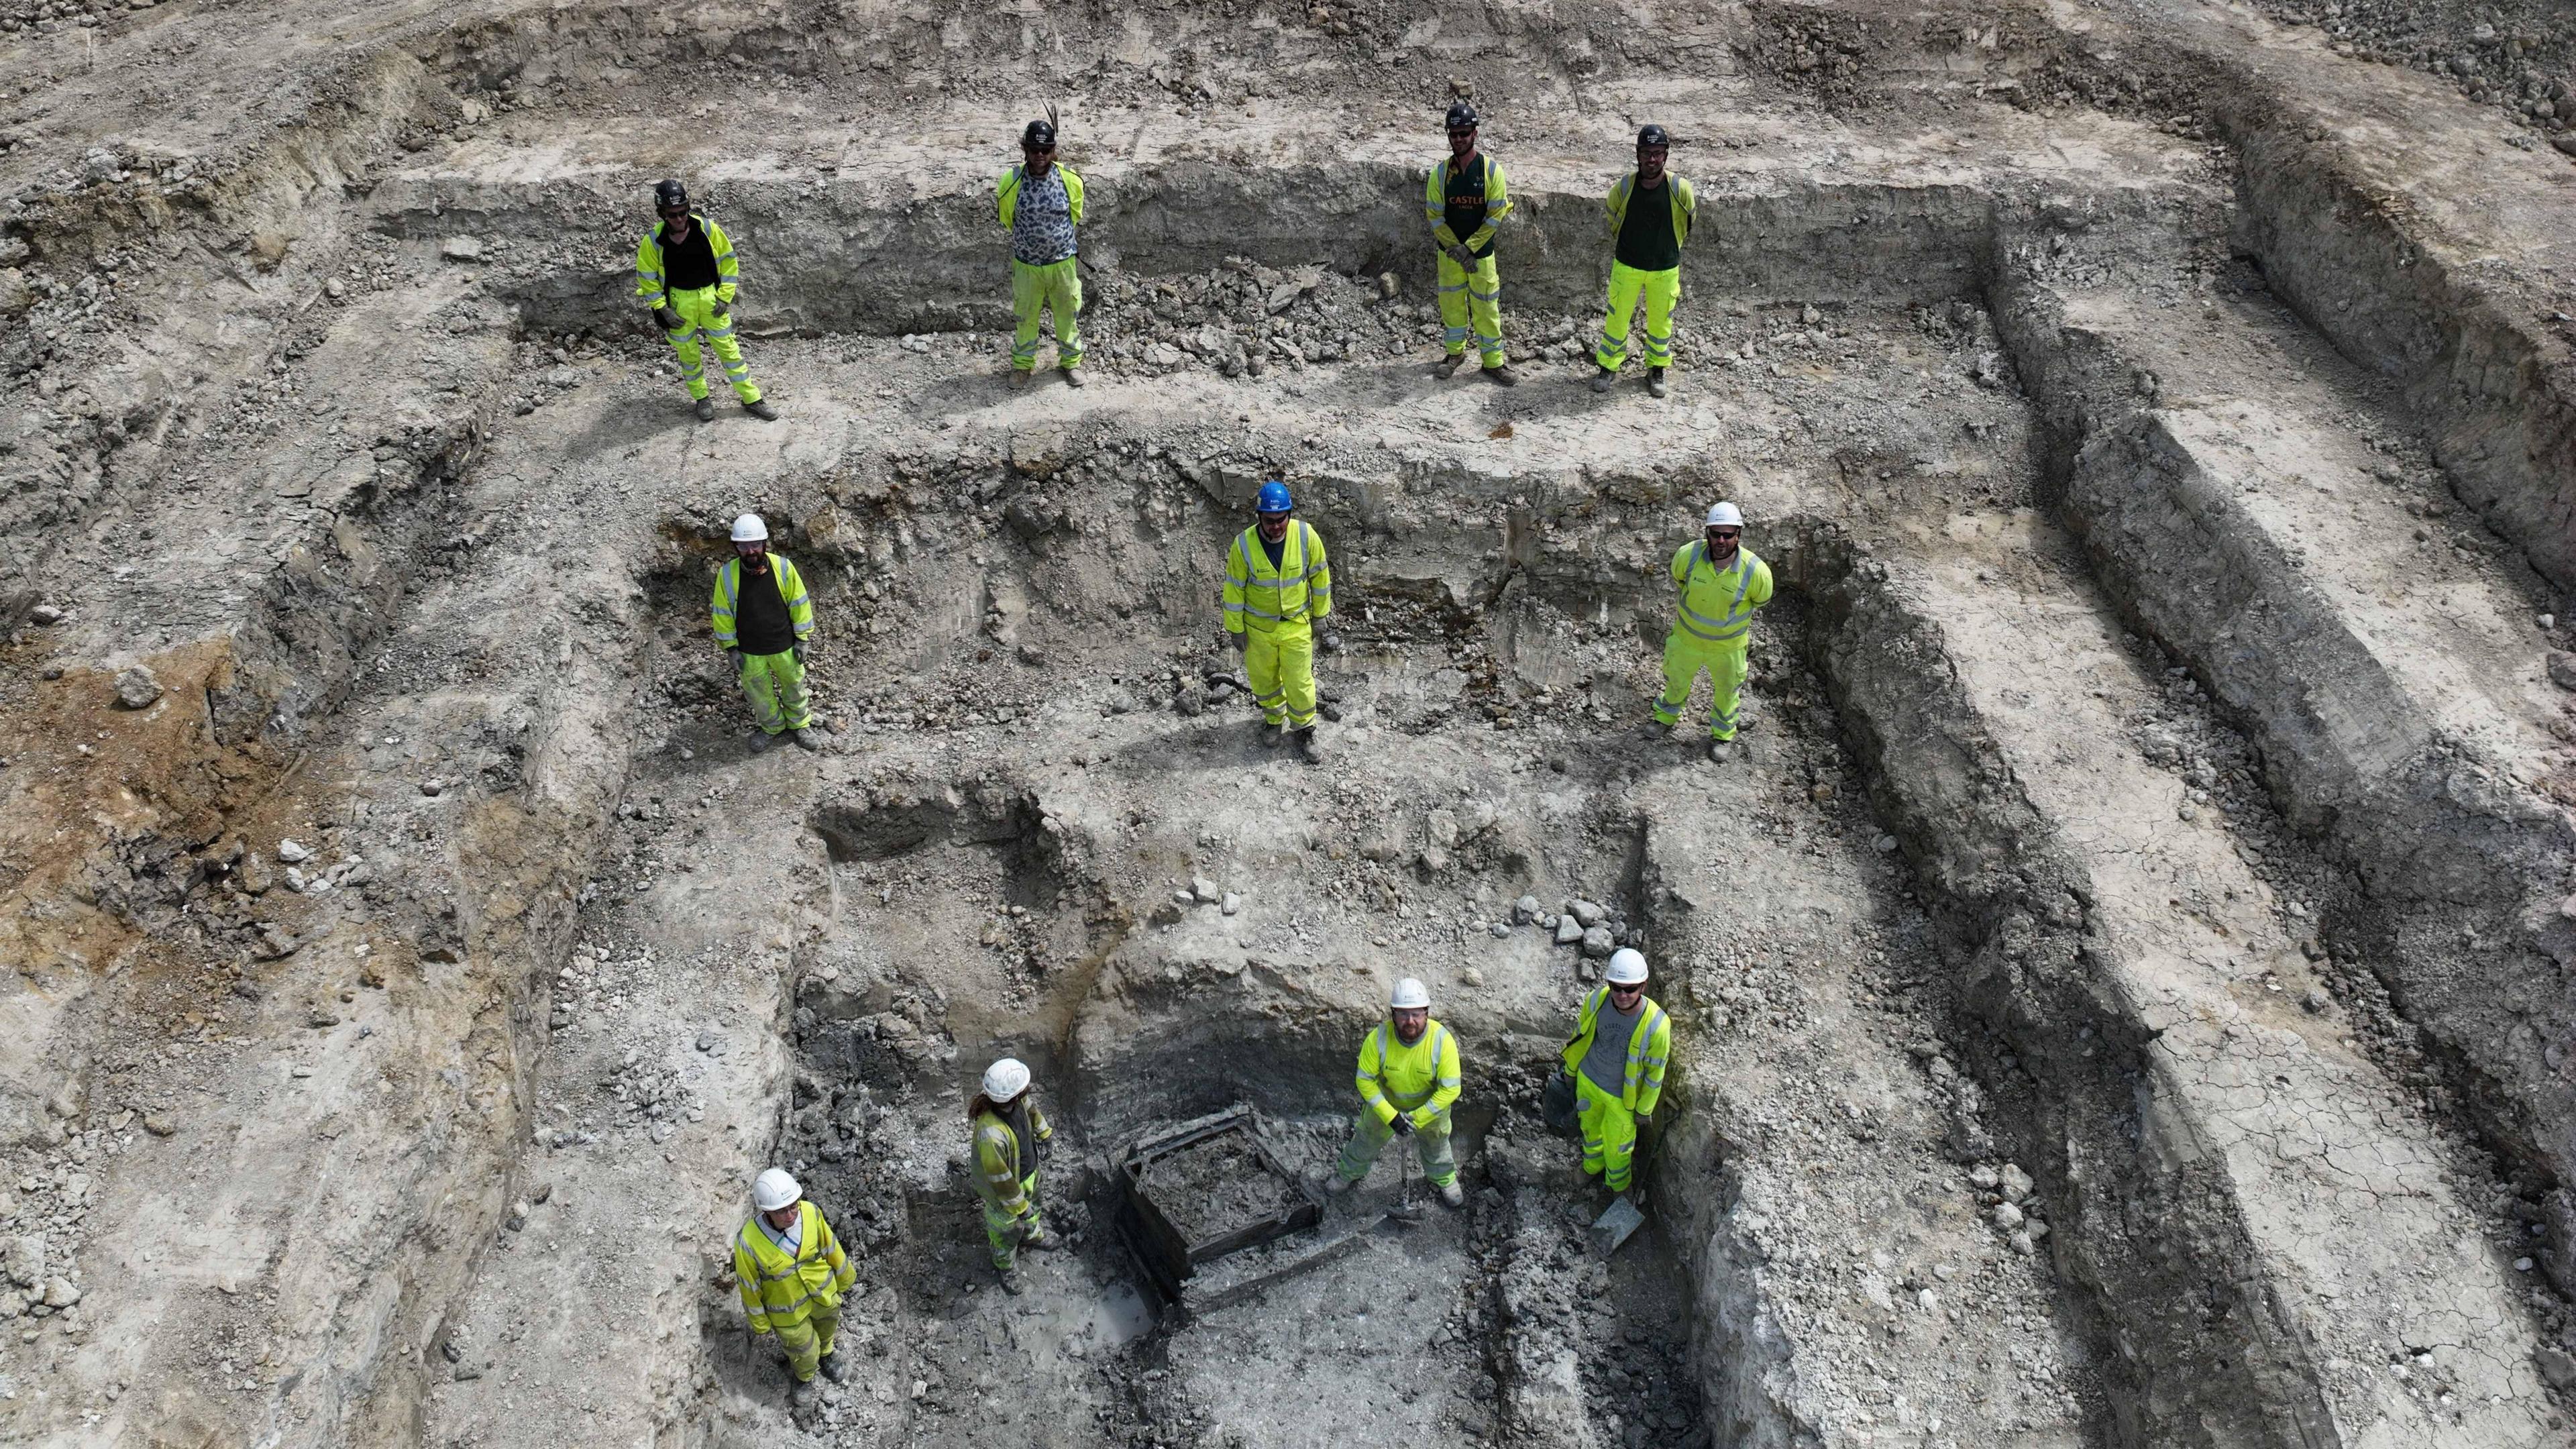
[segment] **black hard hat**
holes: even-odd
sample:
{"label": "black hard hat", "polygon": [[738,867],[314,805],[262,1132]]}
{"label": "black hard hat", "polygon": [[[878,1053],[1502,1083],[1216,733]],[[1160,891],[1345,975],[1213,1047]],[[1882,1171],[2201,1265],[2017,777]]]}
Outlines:
{"label": "black hard hat", "polygon": [[1023,132],[1022,143],[1024,147],[1039,149],[1052,148],[1056,143],[1056,129],[1052,123],[1043,119],[1030,121]]}
{"label": "black hard hat", "polygon": [[685,207],[688,203],[688,196],[684,185],[678,179],[666,179],[655,185],[654,192],[657,210],[666,210],[676,206]]}
{"label": "black hard hat", "polygon": [[1660,124],[1647,124],[1639,131],[1637,145],[1640,150],[1650,147],[1669,147],[1669,136]]}
{"label": "black hard hat", "polygon": [[1446,127],[1451,130],[1474,129],[1479,126],[1479,117],[1473,106],[1463,100],[1454,103],[1449,107],[1446,117]]}

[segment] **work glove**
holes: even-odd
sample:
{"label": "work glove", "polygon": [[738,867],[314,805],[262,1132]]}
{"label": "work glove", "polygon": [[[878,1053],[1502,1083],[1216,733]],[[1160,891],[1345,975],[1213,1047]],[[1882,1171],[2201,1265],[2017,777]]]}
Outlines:
{"label": "work glove", "polygon": [[710,315],[712,320],[722,323],[728,320],[730,304],[722,301],[717,301],[710,307]]}
{"label": "work glove", "polygon": [[1637,1113],[1634,1119],[1635,1126],[1640,1133],[1651,1127],[1653,1118],[1651,1113]]}
{"label": "work glove", "polygon": [[1034,1146],[1037,1157],[1042,1161],[1049,1159],[1052,1153],[1052,1137],[1044,1137],[1036,1140]]}
{"label": "work glove", "polygon": [[656,321],[666,332],[680,330],[684,325],[684,319],[674,310],[665,305],[654,308],[652,315]]}
{"label": "work glove", "polygon": [[1452,250],[1451,256],[1462,268],[1473,270],[1476,265],[1476,258],[1473,248],[1462,242]]}
{"label": "work glove", "polygon": [[1229,634],[1230,645],[1236,653],[1244,653],[1248,648],[1248,631]]}
{"label": "work glove", "polygon": [[737,647],[728,647],[723,650],[724,655],[729,666],[738,675],[744,670],[744,657],[741,650]]}
{"label": "work glove", "polygon": [[1399,1112],[1389,1125],[1396,1136],[1411,1136],[1415,1130],[1414,1123],[1409,1115]]}
{"label": "work glove", "polygon": [[805,662],[807,645],[804,641],[800,640],[791,645],[791,654],[797,664],[802,667]]}

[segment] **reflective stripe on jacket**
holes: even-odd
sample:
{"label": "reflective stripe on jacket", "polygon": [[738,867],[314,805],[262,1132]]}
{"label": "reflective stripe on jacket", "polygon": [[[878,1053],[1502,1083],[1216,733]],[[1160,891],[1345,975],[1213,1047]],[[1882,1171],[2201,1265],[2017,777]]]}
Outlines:
{"label": "reflective stripe on jacket", "polygon": [[801,1200],[797,1254],[791,1258],[768,1234],[756,1218],[745,1220],[734,1242],[734,1271],[751,1332],[761,1333],[802,1324],[815,1300],[830,1308],[855,1284],[857,1273],[812,1200]]}
{"label": "reflective stripe on jacket", "polygon": [[1314,528],[1299,521],[1291,521],[1279,564],[1274,569],[1254,524],[1239,534],[1227,552],[1223,600],[1225,629],[1231,633],[1243,633],[1248,626],[1266,630],[1325,617],[1331,610],[1331,579],[1325,548]]}
{"label": "reflective stripe on jacket", "polygon": [[1461,1095],[1460,1061],[1455,1036],[1434,1019],[1415,1042],[1408,1046],[1395,1036],[1391,1021],[1383,1021],[1361,1044],[1356,1075],[1358,1094],[1381,1123],[1392,1123],[1399,1110],[1409,1113],[1417,1127],[1428,1126]]}
{"label": "reflective stripe on jacket", "polygon": [[[1672,222],[1676,247],[1685,245],[1696,207],[1694,190],[1686,180],[1667,172],[1664,184],[1673,190]],[[1623,223],[1629,198],[1637,176],[1632,171],[1614,184],[1605,202],[1611,234],[1615,240]]]}
{"label": "reflective stripe on jacket", "polygon": [[1704,538],[1678,549],[1669,567],[1669,577],[1680,588],[1677,625],[1695,637],[1715,643],[1741,639],[1748,631],[1755,611],[1773,598],[1774,586],[1770,567],[1740,544],[1734,564],[1719,570],[1708,557]]}
{"label": "reflective stripe on jacket", "polygon": [[[1641,997],[1642,1013],[1628,1045],[1621,1098],[1623,1105],[1636,1114],[1651,1114],[1661,1097],[1670,1049],[1669,1015],[1652,999]],[[1561,1054],[1561,1060],[1569,1073],[1576,1073],[1593,1040],[1600,1012],[1608,999],[1607,985],[1595,988],[1585,999],[1574,1035]]]}
{"label": "reflective stripe on jacket", "polygon": [[[973,1127],[974,1176],[977,1193],[1012,1218],[1025,1215],[1031,1208],[1023,1185],[1032,1165],[1021,1160],[1015,1135],[1009,1123],[996,1113],[988,1112],[975,1117]],[[1033,1141],[1046,1141],[1052,1137],[1052,1127],[1034,1099],[1029,1104],[1030,1130]]]}
{"label": "reflective stripe on jacket", "polygon": [[[659,243],[660,225],[647,230],[639,244],[636,265],[638,298],[648,310],[666,306],[668,292],[664,275],[663,255]],[[707,219],[692,214],[693,227],[704,230],[719,276],[716,292],[718,301],[731,305],[738,292],[739,264],[729,239],[721,227]]]}
{"label": "reflective stripe on jacket", "polygon": [[[713,628],[719,648],[730,649],[738,646],[736,623],[742,561],[738,556],[727,561],[719,570],[711,602]],[[804,640],[813,629],[813,612],[809,594],[799,572],[782,554],[770,553],[772,573],[798,640]]]}
{"label": "reflective stripe on jacket", "polygon": [[[1003,172],[996,182],[998,214],[1001,226],[1006,230],[1013,226],[1019,189],[1023,179],[1023,166],[1015,165]],[[1070,221],[1078,227],[1084,218],[1084,187],[1079,175],[1059,161],[1053,169],[1061,175],[1066,191]]]}
{"label": "reflective stripe on jacket", "polygon": [[1511,213],[1512,206],[1503,169],[1498,161],[1487,155],[1481,157],[1485,165],[1484,192],[1487,209],[1483,223],[1469,237],[1459,238],[1446,224],[1446,183],[1453,158],[1445,158],[1433,164],[1426,179],[1425,204],[1426,220],[1432,225],[1434,242],[1444,249],[1464,243],[1471,251],[1482,252],[1492,240],[1499,223]]}

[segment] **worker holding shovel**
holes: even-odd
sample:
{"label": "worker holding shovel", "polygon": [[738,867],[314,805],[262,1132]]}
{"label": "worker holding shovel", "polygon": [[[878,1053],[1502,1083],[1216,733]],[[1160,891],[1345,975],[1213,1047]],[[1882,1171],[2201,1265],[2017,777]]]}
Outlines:
{"label": "worker holding shovel", "polygon": [[1562,1063],[1574,1079],[1583,1144],[1583,1168],[1624,1201],[1631,1187],[1636,1145],[1660,1101],[1670,1052],[1670,1020],[1667,1012],[1643,993],[1648,976],[1647,960],[1636,950],[1623,948],[1612,955],[1602,985],[1585,999],[1575,1032],[1561,1053]]}

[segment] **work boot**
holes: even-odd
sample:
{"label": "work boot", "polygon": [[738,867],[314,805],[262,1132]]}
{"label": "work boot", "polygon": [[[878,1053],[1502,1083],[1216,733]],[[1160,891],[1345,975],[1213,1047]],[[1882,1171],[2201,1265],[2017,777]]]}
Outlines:
{"label": "work boot", "polygon": [[848,1372],[845,1361],[836,1351],[823,1355],[820,1361],[820,1374],[834,1383],[846,1383]]}
{"label": "work boot", "polygon": [[744,409],[750,416],[763,421],[777,421],[780,415],[773,405],[764,398],[745,404]]}
{"label": "work boot", "polygon": [[713,421],[715,415],[715,406],[711,397],[697,399],[694,404],[694,414],[698,421],[705,422]]}
{"label": "work boot", "polygon": [[1026,1290],[1025,1280],[1019,1271],[1015,1267],[998,1270],[998,1282],[1003,1291],[1014,1297],[1021,1296]]}
{"label": "work boot", "polygon": [[1712,763],[1724,764],[1734,755],[1733,740],[1713,740],[1710,745],[1709,754]]}
{"label": "work boot", "polygon": [[1607,393],[1616,384],[1618,374],[1613,370],[1603,367],[1597,373],[1591,384],[1592,390],[1598,393]]}
{"label": "work boot", "polygon": [[1277,748],[1286,740],[1286,732],[1282,726],[1263,719],[1256,724],[1257,737],[1263,748]]}
{"label": "work boot", "polygon": [[1053,1232],[1043,1232],[1023,1238],[1021,1246],[1029,1250],[1049,1252],[1061,1249],[1064,1240],[1061,1235]]}
{"label": "work boot", "polygon": [[756,728],[752,733],[752,748],[755,753],[765,753],[781,742],[781,736]]}
{"label": "work boot", "polygon": [[1349,1195],[1357,1186],[1357,1180],[1344,1178],[1336,1174],[1329,1175],[1325,1188],[1328,1195],[1335,1197],[1343,1197]]}
{"label": "work boot", "polygon": [[1292,732],[1301,757],[1307,764],[1319,764],[1323,762],[1324,753],[1318,741],[1315,728],[1311,726]]}
{"label": "work boot", "polygon": [[797,747],[812,752],[819,752],[822,747],[812,728],[798,728],[789,731],[789,736]]}
{"label": "work boot", "polygon": [[1647,388],[1650,396],[1659,399],[1667,397],[1669,393],[1666,368],[1657,367],[1648,369]]}
{"label": "work boot", "polygon": [[1650,719],[1637,727],[1636,733],[1638,738],[1649,743],[1662,741],[1669,736],[1672,727],[1659,720]]}
{"label": "work boot", "polygon": [[1448,1207],[1453,1209],[1462,1208],[1464,1201],[1464,1194],[1461,1186],[1454,1181],[1439,1188],[1440,1200]]}
{"label": "work boot", "polygon": [[1027,389],[1033,378],[1032,372],[1014,367],[1011,371],[1009,384],[1014,391],[1023,391]]}
{"label": "work boot", "polygon": [[790,1404],[792,1409],[800,1412],[812,1408],[819,1399],[820,1385],[816,1380],[805,1380],[795,1384],[791,1391]]}
{"label": "work boot", "polygon": [[1447,354],[1434,368],[1435,376],[1443,380],[1451,379],[1459,370],[1466,360],[1465,352]]}
{"label": "work boot", "polygon": [[1507,364],[1486,365],[1482,370],[1483,374],[1490,382],[1506,387],[1516,386],[1520,380],[1518,374]]}
{"label": "work boot", "polygon": [[1086,385],[1085,379],[1080,369],[1075,366],[1066,366],[1061,369],[1067,386],[1073,388],[1080,388]]}

